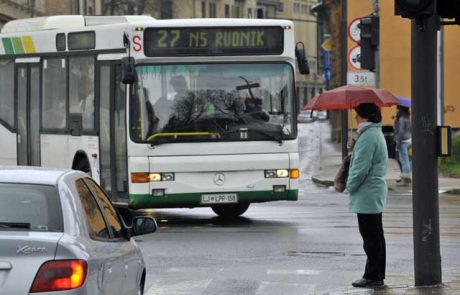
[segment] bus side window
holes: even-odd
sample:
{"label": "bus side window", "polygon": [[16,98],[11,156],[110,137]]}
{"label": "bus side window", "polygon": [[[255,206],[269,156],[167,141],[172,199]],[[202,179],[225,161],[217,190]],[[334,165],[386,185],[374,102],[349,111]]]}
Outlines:
{"label": "bus side window", "polygon": [[7,124],[10,128],[14,127],[14,76],[12,73],[14,73],[14,62],[11,60],[0,60],[0,89],[3,89],[0,92],[0,123],[3,122]]}
{"label": "bus side window", "polygon": [[67,94],[67,89],[66,70],[67,72],[66,61],[64,58],[49,58],[43,60],[43,78],[42,117],[42,125],[44,129],[63,129],[67,127],[67,111],[66,113],[67,106],[66,101]]}
{"label": "bus side window", "polygon": [[70,113],[77,114],[82,114],[83,124],[83,130],[94,130],[94,81],[95,77],[94,64],[95,60],[93,56],[75,56],[69,58],[69,107]]}

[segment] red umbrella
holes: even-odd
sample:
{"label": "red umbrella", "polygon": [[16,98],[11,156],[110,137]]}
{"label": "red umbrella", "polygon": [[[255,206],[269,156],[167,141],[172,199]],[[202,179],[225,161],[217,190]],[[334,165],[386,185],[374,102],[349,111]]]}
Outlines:
{"label": "red umbrella", "polygon": [[399,100],[392,94],[389,91],[381,89],[374,89],[351,85],[346,85],[324,92],[313,99],[303,108],[306,110],[312,109],[313,110],[329,110],[352,109],[363,103],[373,103],[380,107],[399,105]]}

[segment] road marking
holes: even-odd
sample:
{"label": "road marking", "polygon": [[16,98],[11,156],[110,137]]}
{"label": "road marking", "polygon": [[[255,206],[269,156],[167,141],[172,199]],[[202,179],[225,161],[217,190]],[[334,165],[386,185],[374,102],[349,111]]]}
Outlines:
{"label": "road marking", "polygon": [[369,289],[351,288],[335,288],[337,289],[330,290],[323,292],[318,292],[318,294],[337,295],[360,294],[368,294],[370,295],[375,293],[373,289]]}
{"label": "road marking", "polygon": [[200,271],[203,272],[208,272],[208,271],[212,273],[221,272],[225,269],[224,268],[220,268],[198,267],[172,267],[165,271],[168,273],[196,273]]}
{"label": "road marking", "polygon": [[278,274],[297,275],[318,275],[322,272],[321,271],[308,269],[290,270],[286,269],[281,269],[279,270],[267,270],[267,274]]}
{"label": "road marking", "polygon": [[316,285],[308,284],[284,283],[273,282],[269,282],[263,281],[260,285],[259,289],[257,290],[256,295],[273,295],[286,294],[295,295],[314,294],[315,288],[316,290]]}
{"label": "road marking", "polygon": [[146,295],[201,295],[206,289],[212,280],[202,280],[200,281],[192,281],[172,282],[162,281],[155,283],[152,287],[147,290]]}

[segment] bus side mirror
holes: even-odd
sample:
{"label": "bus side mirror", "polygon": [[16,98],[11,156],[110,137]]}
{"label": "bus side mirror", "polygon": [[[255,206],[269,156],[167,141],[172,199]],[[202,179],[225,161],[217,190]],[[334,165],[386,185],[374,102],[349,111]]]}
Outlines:
{"label": "bus side mirror", "polygon": [[137,80],[137,74],[135,68],[135,61],[133,57],[125,57],[121,59],[122,65],[122,83],[127,84],[134,84]]}
{"label": "bus side mirror", "polygon": [[295,53],[298,64],[299,71],[301,74],[308,75],[310,72],[308,62],[306,56],[304,44],[305,43],[299,42],[296,44]]}

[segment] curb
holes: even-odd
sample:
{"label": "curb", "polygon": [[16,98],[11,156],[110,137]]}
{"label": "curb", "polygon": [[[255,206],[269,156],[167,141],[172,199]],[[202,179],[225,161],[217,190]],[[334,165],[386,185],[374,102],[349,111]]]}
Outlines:
{"label": "curb", "polygon": [[315,177],[313,177],[311,178],[313,182],[319,185],[324,186],[334,186],[334,182],[330,180],[321,180]]}
{"label": "curb", "polygon": [[[330,180],[319,179],[319,178],[312,176],[311,179],[315,184],[326,187],[333,187],[334,185],[334,181]],[[439,193],[441,194],[460,195],[460,188],[453,188]],[[401,190],[388,182],[388,178],[387,180],[387,184],[389,192],[390,191],[400,192],[404,192],[406,190]],[[403,188],[408,188],[406,187],[400,187]]]}
{"label": "curb", "polygon": [[454,188],[456,189],[451,189],[447,190],[444,192],[445,194],[460,195],[460,189]]}

